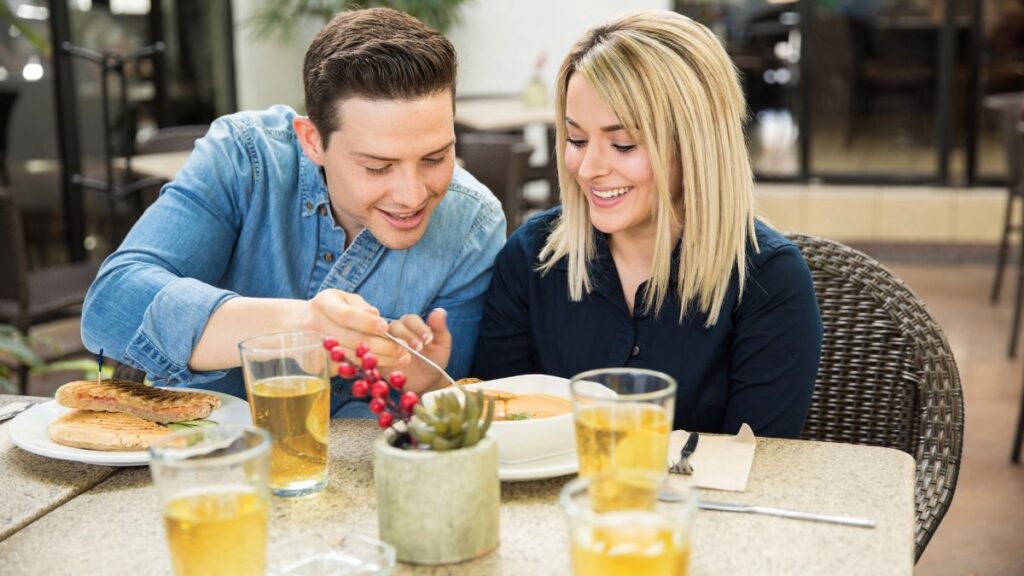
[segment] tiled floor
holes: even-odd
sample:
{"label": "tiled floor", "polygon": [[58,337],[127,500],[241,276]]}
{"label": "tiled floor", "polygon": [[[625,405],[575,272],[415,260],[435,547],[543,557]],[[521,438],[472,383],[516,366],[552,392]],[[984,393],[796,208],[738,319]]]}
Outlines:
{"label": "tiled floor", "polygon": [[[890,267],[921,296],[946,333],[958,362],[965,394],[966,422],[962,468],[954,502],[917,567],[919,576],[1018,576],[1024,573],[1024,466],[1009,464],[1011,437],[1024,382],[1024,363],[1007,359],[1006,347],[1011,308],[1006,300],[998,306],[991,306],[987,299],[992,273],[988,265],[936,266],[894,264]],[[32,379],[31,393],[47,395],[73,374],[58,373]],[[71,322],[58,327],[55,332],[73,340],[77,334],[77,324]]]}

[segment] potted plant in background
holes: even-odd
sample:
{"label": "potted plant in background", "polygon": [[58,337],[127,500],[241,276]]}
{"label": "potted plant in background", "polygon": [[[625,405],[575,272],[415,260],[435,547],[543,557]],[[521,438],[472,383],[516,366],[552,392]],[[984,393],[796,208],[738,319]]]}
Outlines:
{"label": "potted plant in background", "polygon": [[401,371],[393,371],[388,378],[378,373],[376,357],[362,344],[356,351],[358,366],[346,361],[340,348],[333,347],[332,359],[341,363],[338,369],[340,377],[355,378],[352,387],[353,396],[371,397],[369,409],[378,415],[378,424],[386,431],[374,444],[374,469],[380,539],[395,546],[398,559],[404,562],[431,565],[460,562],[483,555],[498,546],[500,489],[496,442],[487,432],[494,415],[494,402],[482,393],[443,392],[429,408],[420,403],[418,395],[411,391],[403,391],[396,402],[391,396],[404,388],[406,379]]}
{"label": "potted plant in background", "polygon": [[405,12],[418,19],[438,31],[444,33],[454,24],[459,21],[459,10],[471,0],[267,0],[251,20],[257,37],[271,37],[277,35],[286,41],[290,40],[295,29],[302,20],[315,19],[321,25],[325,24],[338,13],[360,8],[387,7]]}

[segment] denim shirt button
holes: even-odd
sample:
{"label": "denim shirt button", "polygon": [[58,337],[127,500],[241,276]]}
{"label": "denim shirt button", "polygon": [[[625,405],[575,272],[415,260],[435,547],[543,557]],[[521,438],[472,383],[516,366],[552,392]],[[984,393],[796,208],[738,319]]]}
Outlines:
{"label": "denim shirt button", "polygon": [[636,345],[632,348],[631,355],[631,356],[635,357],[639,355],[641,351],[640,346]]}
{"label": "denim shirt button", "polygon": [[334,255],[330,252],[325,252],[323,257],[326,262],[332,262],[334,258]]}

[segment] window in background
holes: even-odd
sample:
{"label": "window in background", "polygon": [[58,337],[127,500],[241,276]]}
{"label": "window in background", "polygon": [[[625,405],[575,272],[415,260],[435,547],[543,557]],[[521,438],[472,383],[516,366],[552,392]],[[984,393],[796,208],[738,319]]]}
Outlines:
{"label": "window in background", "polygon": [[[814,129],[810,171],[814,174],[883,175],[906,177],[937,177],[939,167],[940,41],[944,23],[943,3],[929,0],[836,0],[815,4],[813,27],[815,41],[810,56],[813,79],[811,112]],[[959,20],[960,31],[967,32],[968,21]]]}
{"label": "window in background", "polygon": [[755,172],[761,177],[796,176],[799,171],[799,145],[800,133],[798,121],[801,47],[800,14],[798,3],[783,1],[710,2],[699,0],[676,0],[675,10],[711,28],[722,41],[740,74],[750,113],[747,127],[748,143]]}
{"label": "window in background", "polygon": [[980,85],[982,107],[977,137],[977,159],[976,172],[978,179],[984,182],[1003,183],[1007,176],[1006,161],[996,112],[985,105],[987,96],[1024,91],[1024,3],[1019,0],[986,0],[981,4]]}

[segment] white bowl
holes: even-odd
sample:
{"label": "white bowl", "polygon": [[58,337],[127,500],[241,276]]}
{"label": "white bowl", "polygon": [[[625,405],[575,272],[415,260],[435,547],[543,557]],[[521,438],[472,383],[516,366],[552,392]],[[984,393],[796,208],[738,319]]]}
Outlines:
{"label": "white bowl", "polygon": [[[576,459],[576,449],[573,416],[571,411],[565,414],[546,418],[492,422],[489,433],[494,435],[498,444],[499,465],[519,465],[550,460]],[[518,394],[541,393],[571,400],[568,379],[546,375],[533,374],[509,377],[463,386],[467,390],[481,389],[512,392]],[[423,404],[431,409],[438,395],[452,389],[448,388],[427,393],[423,397]]]}

